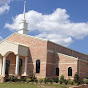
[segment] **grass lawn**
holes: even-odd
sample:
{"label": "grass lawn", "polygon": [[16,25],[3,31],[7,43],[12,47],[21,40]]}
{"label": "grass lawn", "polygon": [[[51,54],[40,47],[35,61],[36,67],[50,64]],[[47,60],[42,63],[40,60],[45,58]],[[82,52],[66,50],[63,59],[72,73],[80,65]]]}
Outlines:
{"label": "grass lawn", "polygon": [[0,88],[69,88],[69,87],[65,85],[55,84],[43,84],[39,85],[41,84],[37,84],[25,83],[0,83]]}

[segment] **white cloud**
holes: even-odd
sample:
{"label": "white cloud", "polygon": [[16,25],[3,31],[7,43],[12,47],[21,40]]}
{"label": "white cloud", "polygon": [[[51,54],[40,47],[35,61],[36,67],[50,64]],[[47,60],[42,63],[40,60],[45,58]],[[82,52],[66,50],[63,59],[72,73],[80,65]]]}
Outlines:
{"label": "white cloud", "polygon": [[6,4],[0,7],[0,14],[2,14],[7,11],[9,11],[10,7],[10,6]]}
{"label": "white cloud", "polygon": [[0,4],[6,4],[10,3],[10,0],[0,0]]}
{"label": "white cloud", "polygon": [[9,4],[11,0],[0,0],[0,15],[7,11],[9,11],[10,7],[8,4]]}
{"label": "white cloud", "polygon": [[[35,36],[43,38],[48,39],[54,42],[67,46],[73,42],[74,40],[71,38],[80,39],[81,39],[85,37],[86,36],[88,36],[88,23],[74,23],[69,20],[69,17],[71,17],[67,14],[65,9],[61,9],[59,8],[55,10],[52,14],[48,14],[44,15],[43,14],[32,10],[26,13],[26,17],[28,24],[29,22],[29,27],[27,28],[31,31],[35,31],[36,29],[39,33],[40,34],[36,35]],[[5,28],[9,28],[10,30],[14,30],[18,29],[19,23],[23,17],[23,14],[20,14],[14,18],[13,19],[13,23],[11,24],[7,23],[5,24]]]}

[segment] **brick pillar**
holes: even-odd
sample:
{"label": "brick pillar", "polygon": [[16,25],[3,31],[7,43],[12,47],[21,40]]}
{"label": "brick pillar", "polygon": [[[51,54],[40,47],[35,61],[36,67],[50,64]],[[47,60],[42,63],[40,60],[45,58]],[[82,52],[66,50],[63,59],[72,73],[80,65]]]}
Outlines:
{"label": "brick pillar", "polygon": [[27,65],[28,57],[26,57],[25,60],[25,65],[24,74],[26,77],[27,73]]}
{"label": "brick pillar", "polygon": [[19,55],[16,55],[16,63],[15,74],[18,75],[19,75]]}

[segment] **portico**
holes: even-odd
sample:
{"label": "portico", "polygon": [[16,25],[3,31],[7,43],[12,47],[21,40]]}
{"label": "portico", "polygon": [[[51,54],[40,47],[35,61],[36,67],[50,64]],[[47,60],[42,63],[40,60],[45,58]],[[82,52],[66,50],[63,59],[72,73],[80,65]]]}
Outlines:
{"label": "portico", "polygon": [[27,76],[27,65],[29,49],[27,46],[21,45],[17,43],[13,43],[8,41],[3,41],[0,45],[1,49],[0,47],[0,76],[3,77],[7,76],[8,75],[13,75],[20,76],[18,75],[22,76],[20,75]]}

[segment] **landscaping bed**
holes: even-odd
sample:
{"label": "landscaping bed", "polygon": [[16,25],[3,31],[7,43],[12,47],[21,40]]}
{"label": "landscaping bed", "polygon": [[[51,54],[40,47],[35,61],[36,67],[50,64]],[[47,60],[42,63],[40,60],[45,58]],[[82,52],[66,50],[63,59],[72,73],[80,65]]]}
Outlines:
{"label": "landscaping bed", "polygon": [[65,79],[64,76],[65,75],[61,75],[60,79],[58,79],[58,77],[45,78],[41,78],[37,79],[36,77],[29,77],[31,76],[24,77],[22,76],[19,80],[18,77],[14,76],[10,76],[5,78],[5,83],[0,83],[0,88],[70,88],[68,87],[73,88],[71,87],[76,86],[84,84],[88,84],[88,77],[84,78],[82,82],[81,80],[80,82],[79,77],[76,73],[74,76],[74,79],[73,80],[69,79]]}

